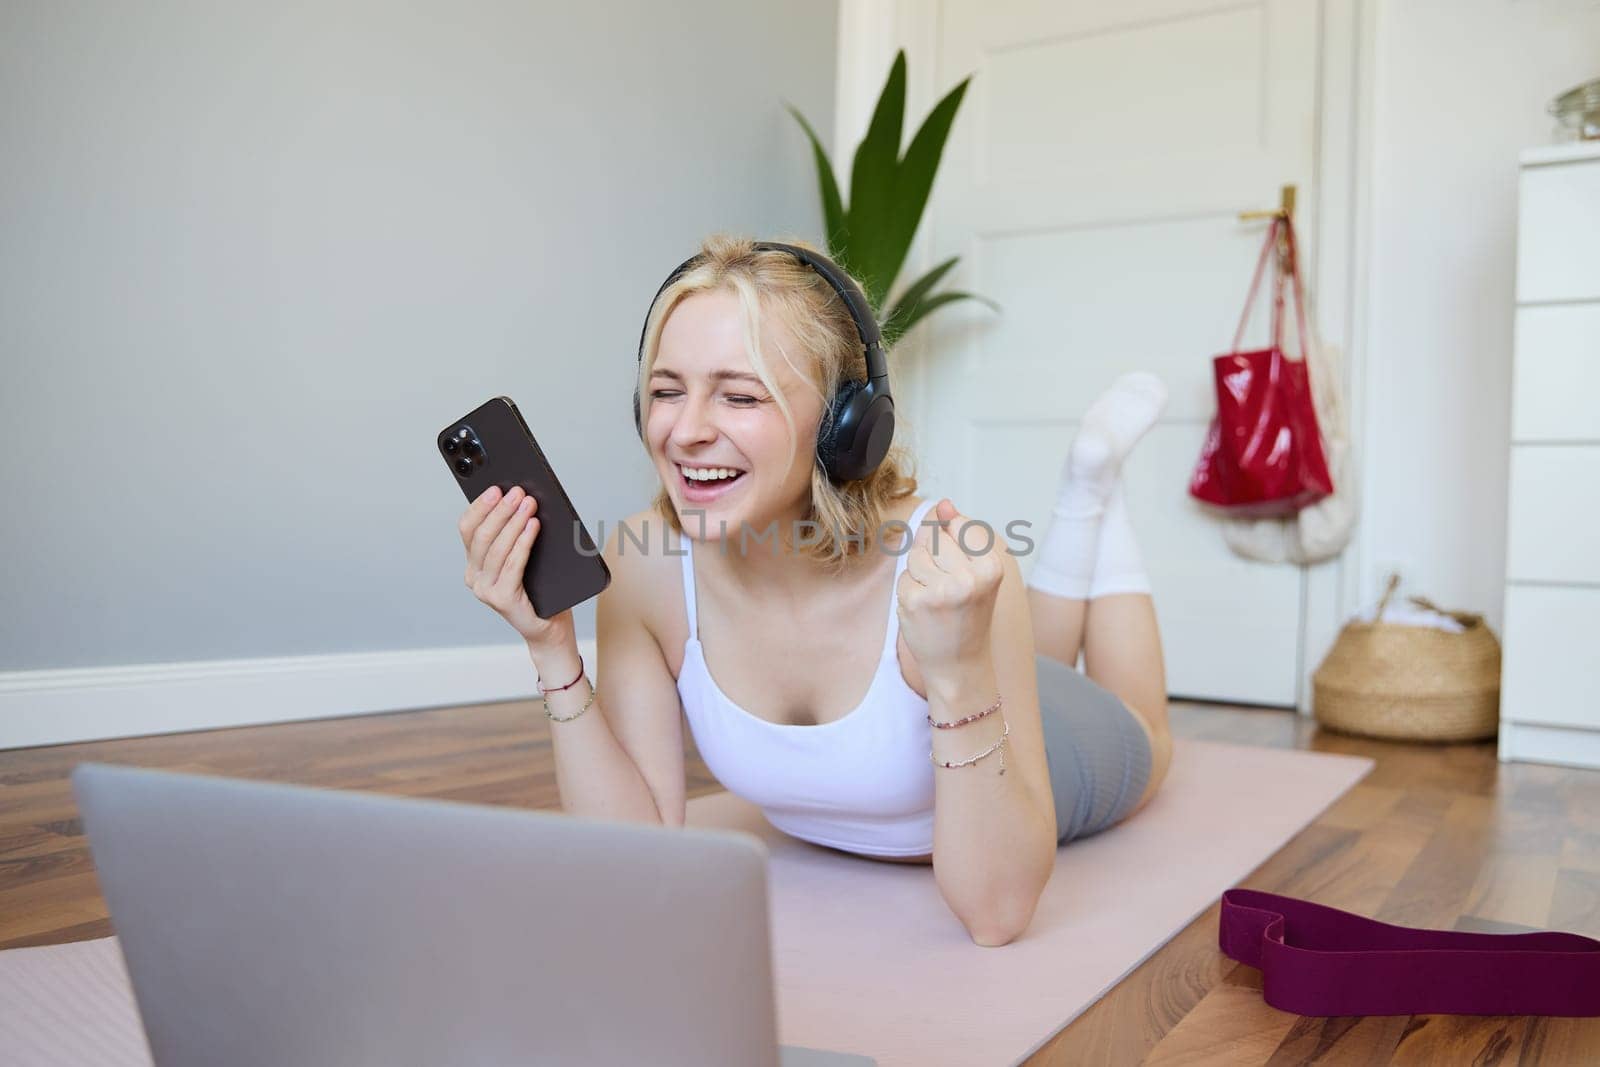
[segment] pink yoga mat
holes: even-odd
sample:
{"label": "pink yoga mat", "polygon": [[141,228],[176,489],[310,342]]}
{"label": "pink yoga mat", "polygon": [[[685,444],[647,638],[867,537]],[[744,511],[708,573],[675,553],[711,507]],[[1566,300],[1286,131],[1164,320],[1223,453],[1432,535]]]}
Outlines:
{"label": "pink yoga mat", "polygon": [[[1149,807],[1119,827],[1058,849],[1056,868],[1027,933],[1007,946],[984,949],[973,944],[940,897],[930,868],[855,858],[787,838],[764,821],[758,810],[728,792],[697,798],[688,805],[690,825],[743,829],[761,836],[770,850],[771,909],[781,1043],[869,1054],[883,1067],[1010,1064],[1026,1058],[1281,846],[1372,768],[1371,759],[1179,740],[1168,779]],[[68,1063],[90,1067],[149,1064],[114,938],[0,953],[0,1047],[15,1067]]]}
{"label": "pink yoga mat", "polygon": [[764,821],[758,810],[726,792],[690,801],[689,824],[747,829],[762,836],[771,852],[770,889],[781,1042],[871,1055],[881,1067],[1013,1065],[1035,1051],[1309,823],[1374,766],[1368,758],[1179,740],[1164,786],[1145,809],[1118,827],[1058,848],[1056,866],[1029,927],[1020,939],[995,949],[975,946],[937,892],[931,868],[863,860],[787,838]]}

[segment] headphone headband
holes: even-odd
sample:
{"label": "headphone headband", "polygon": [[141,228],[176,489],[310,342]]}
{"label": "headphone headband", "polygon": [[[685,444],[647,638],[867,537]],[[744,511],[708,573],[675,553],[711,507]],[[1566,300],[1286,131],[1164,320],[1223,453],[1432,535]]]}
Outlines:
{"label": "headphone headband", "polygon": [[[884,381],[887,377],[887,362],[882,350],[880,328],[861,288],[829,258],[799,246],[777,242],[755,242],[756,250],[787,252],[817,272],[844,301],[865,351],[868,381]],[[668,276],[658,289],[650,305],[651,310],[667,288],[701,261],[702,255],[698,253],[681,262]],[[649,320],[648,312],[639,343],[639,357],[642,362],[642,353]]]}

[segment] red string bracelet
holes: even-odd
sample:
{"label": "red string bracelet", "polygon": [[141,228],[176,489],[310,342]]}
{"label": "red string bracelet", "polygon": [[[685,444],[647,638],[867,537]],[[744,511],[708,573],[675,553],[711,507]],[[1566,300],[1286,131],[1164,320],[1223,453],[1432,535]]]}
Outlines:
{"label": "red string bracelet", "polygon": [[541,694],[546,694],[562,691],[572,687],[586,675],[586,669],[581,654],[580,657],[580,672],[572,681],[561,687],[548,688],[540,687]]}

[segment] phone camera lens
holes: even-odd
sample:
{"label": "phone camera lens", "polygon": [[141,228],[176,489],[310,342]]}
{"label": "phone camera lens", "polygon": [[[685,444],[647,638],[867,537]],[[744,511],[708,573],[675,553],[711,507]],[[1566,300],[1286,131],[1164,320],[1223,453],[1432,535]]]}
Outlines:
{"label": "phone camera lens", "polygon": [[456,439],[452,437],[445,439],[442,446],[445,453],[450,455],[454,455],[458,453],[460,449],[460,445]]}
{"label": "phone camera lens", "polygon": [[463,457],[456,460],[454,466],[458,474],[465,476],[472,474],[474,466],[472,460]]}
{"label": "phone camera lens", "polygon": [[482,445],[475,439],[468,439],[463,444],[463,449],[467,455],[476,457],[482,453]]}

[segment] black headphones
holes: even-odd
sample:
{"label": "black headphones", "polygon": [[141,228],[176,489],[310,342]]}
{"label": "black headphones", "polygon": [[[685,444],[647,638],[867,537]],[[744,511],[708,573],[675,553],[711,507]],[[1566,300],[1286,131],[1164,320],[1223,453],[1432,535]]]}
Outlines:
{"label": "black headphones", "polygon": [[[818,429],[816,457],[831,480],[836,483],[863,479],[877,469],[890,448],[894,427],[894,404],[888,381],[886,359],[881,347],[879,328],[864,294],[854,280],[826,256],[800,247],[776,242],[758,242],[755,249],[787,252],[815,270],[844,300],[865,350],[867,380],[845,380],[839,387]],[[653,299],[641,332],[638,359],[641,366],[649,315],[663,291],[702,259],[698,254],[678,266],[663,283]],[[636,387],[633,400],[635,427],[643,441],[640,390]]]}

